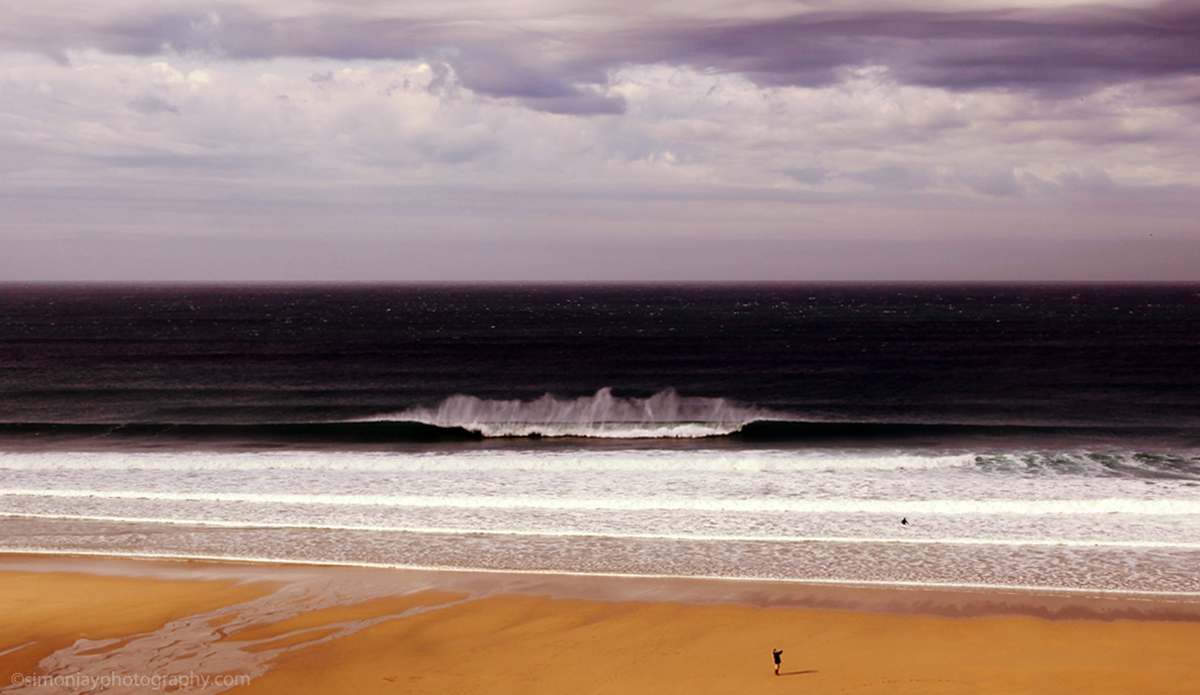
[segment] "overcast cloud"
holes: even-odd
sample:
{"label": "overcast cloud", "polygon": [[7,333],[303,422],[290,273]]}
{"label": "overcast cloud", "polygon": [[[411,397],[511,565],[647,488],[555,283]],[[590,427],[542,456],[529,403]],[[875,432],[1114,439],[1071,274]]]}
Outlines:
{"label": "overcast cloud", "polygon": [[191,2],[0,0],[0,280],[469,280],[1200,279],[1200,2],[1126,2],[1101,7],[1039,1],[1012,8],[1001,2],[749,2],[429,1]]}

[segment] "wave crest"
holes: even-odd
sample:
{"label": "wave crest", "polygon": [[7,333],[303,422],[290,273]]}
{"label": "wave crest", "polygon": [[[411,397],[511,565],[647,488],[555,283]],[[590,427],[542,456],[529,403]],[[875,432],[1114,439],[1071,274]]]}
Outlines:
{"label": "wave crest", "polygon": [[489,437],[545,436],[550,437],[652,438],[693,438],[728,435],[738,431],[747,424],[764,417],[764,411],[734,405],[722,398],[681,397],[672,388],[645,398],[621,398],[613,395],[610,388],[603,388],[591,396],[562,400],[548,394],[532,401],[508,400],[489,400],[467,395],[452,395],[435,408],[414,408],[399,414],[396,419],[449,428],[457,427]]}

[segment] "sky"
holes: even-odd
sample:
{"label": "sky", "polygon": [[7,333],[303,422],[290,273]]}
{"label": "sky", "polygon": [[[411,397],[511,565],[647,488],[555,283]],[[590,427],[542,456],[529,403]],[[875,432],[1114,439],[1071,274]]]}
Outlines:
{"label": "sky", "polygon": [[1200,0],[1081,5],[1057,0],[506,0],[0,0],[0,281],[394,282],[975,280],[1066,281],[1200,281]]}

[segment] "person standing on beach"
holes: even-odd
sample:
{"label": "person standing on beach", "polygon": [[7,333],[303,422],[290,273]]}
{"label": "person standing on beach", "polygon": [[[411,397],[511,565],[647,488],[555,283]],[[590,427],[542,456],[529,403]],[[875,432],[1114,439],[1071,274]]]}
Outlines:
{"label": "person standing on beach", "polygon": [[782,650],[778,649],[773,649],[774,668],[774,672],[778,677],[781,663],[781,658]]}

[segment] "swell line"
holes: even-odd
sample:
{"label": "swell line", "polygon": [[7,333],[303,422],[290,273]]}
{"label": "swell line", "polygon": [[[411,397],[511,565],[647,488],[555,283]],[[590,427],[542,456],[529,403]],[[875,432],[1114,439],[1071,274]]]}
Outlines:
{"label": "swell line", "polygon": [[563,421],[539,420],[530,414],[492,420],[465,414],[444,415],[430,409],[412,409],[360,419],[328,421],[217,423],[193,422],[122,422],[118,423],[0,422],[0,440],[42,446],[82,446],[178,443],[197,446],[226,444],[321,445],[440,444],[463,445],[493,439],[542,438],[620,440],[669,440],[708,439],[740,444],[779,445],[923,442],[989,440],[1097,442],[1146,442],[1175,447],[1195,458],[1198,442],[1195,429],[1169,427],[1040,425],[1016,423],[988,424],[944,422],[856,421],[815,419],[802,415],[748,409],[738,417],[727,419],[661,419],[649,415],[644,421],[598,420]]}
{"label": "swell line", "polygon": [[53,498],[212,502],[233,502],[257,504],[472,509],[503,509],[661,511],[851,513],[956,515],[963,514],[1058,515],[1131,514],[1149,516],[1200,515],[1200,500],[1143,500],[1116,498],[1072,500],[922,500],[904,501],[878,500],[838,500],[696,499],[663,496],[640,498],[553,498],[518,496],[499,498],[483,496],[355,495],[285,493],[255,494],[216,492],[168,492],[0,489],[0,496]]}

